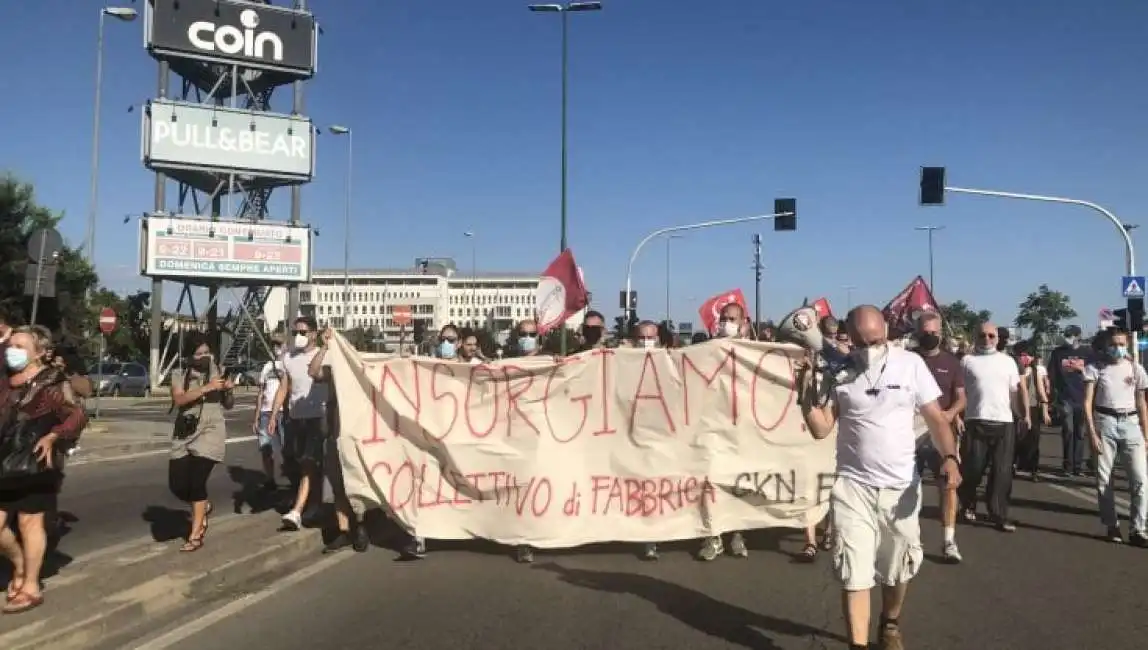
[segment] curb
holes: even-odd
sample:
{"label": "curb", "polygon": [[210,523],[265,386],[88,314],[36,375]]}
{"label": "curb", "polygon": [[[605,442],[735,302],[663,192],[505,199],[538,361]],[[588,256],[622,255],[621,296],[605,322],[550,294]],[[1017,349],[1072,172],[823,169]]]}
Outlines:
{"label": "curb", "polygon": [[[145,572],[138,584],[121,580],[121,584],[112,586],[115,577],[93,575],[84,580],[61,587],[57,597],[50,580],[45,593],[50,607],[54,596],[62,605],[42,617],[10,630],[0,631],[0,648],[7,650],[30,650],[42,648],[57,650],[88,650],[110,642],[146,634],[165,616],[173,615],[186,608],[202,605],[202,599],[224,591],[233,591],[276,578],[289,566],[317,553],[322,537],[319,529],[310,529],[287,535],[269,534],[266,518],[250,519],[244,523],[234,520],[228,521],[232,542],[254,550],[248,554],[232,553],[228,535],[216,538],[216,546],[225,546],[223,555],[233,558],[220,564],[209,560],[194,570],[165,570],[164,563],[179,555],[171,545],[166,553],[139,563]],[[97,594],[87,603],[80,603],[83,612],[95,612],[76,622],[77,608],[67,600],[78,600],[83,592],[93,593],[98,587],[87,583],[93,581],[115,591],[101,595]],[[113,561],[100,561],[99,568],[110,574],[126,571]],[[184,554],[182,558],[194,558],[195,554]]]}

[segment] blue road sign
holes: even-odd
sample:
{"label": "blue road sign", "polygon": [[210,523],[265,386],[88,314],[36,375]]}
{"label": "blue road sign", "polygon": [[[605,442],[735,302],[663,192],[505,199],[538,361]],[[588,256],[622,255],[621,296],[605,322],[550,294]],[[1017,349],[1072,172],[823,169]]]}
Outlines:
{"label": "blue road sign", "polygon": [[1122,276],[1122,294],[1124,298],[1145,298],[1145,276]]}

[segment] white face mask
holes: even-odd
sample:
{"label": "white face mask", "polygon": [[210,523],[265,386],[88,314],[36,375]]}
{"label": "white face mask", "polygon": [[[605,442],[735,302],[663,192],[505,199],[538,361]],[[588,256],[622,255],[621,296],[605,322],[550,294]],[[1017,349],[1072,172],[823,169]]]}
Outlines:
{"label": "white face mask", "polygon": [[296,334],[293,341],[295,348],[301,350],[307,347],[309,343],[309,336],[301,334]]}
{"label": "white face mask", "polygon": [[643,339],[639,341],[642,348],[655,348],[657,341],[652,339]]}
{"label": "white face mask", "polygon": [[730,321],[725,321],[719,324],[718,337],[731,338],[735,338],[739,336],[740,332],[740,327],[737,323]]}
{"label": "white face mask", "polygon": [[881,362],[887,354],[888,350],[888,343],[861,348],[855,348],[850,352],[860,370],[866,370],[875,366]]}

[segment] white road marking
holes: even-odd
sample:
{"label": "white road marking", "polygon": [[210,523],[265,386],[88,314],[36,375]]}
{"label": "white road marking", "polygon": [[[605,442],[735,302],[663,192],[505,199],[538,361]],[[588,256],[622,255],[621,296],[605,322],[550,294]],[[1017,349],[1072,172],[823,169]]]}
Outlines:
{"label": "white road marking", "polygon": [[[67,466],[72,467],[94,464],[132,460],[147,457],[169,454],[170,450],[166,448],[144,451],[125,455],[86,459],[82,458],[82,445],[81,443],[81,449],[78,453],[81,457],[75,460],[70,460]],[[233,437],[226,439],[226,445],[253,441],[257,440],[258,436],[252,435],[247,436]]]}
{"label": "white road marking", "polygon": [[191,637],[224,620],[234,616],[249,608],[347,560],[359,554],[347,551],[320,559],[315,563],[284,577],[261,590],[228,603],[141,645],[134,646],[134,650],[165,650]]}

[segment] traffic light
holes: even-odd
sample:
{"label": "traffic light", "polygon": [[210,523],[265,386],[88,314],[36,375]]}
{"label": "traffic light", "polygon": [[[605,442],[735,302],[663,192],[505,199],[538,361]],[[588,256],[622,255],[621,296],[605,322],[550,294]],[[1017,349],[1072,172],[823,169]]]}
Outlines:
{"label": "traffic light", "polygon": [[784,214],[784,216],[777,216],[773,219],[774,231],[780,232],[787,231],[796,231],[797,210],[795,198],[780,198],[775,200],[774,205],[774,214],[779,215]]}
{"label": "traffic light", "polygon": [[1141,332],[1144,328],[1144,298],[1131,298],[1127,300],[1128,323],[1129,331],[1134,332]]}
{"label": "traffic light", "polygon": [[426,327],[424,319],[413,319],[413,338],[416,343],[421,343],[425,335]]}
{"label": "traffic light", "polygon": [[919,204],[923,206],[936,205],[944,205],[945,176],[945,167],[921,167]]}
{"label": "traffic light", "polygon": [[638,317],[635,312],[631,311],[629,316],[628,327],[626,332],[627,336],[631,335],[635,332],[640,321]]}
{"label": "traffic light", "polygon": [[613,334],[616,341],[625,338],[625,318],[622,316],[618,316],[614,318],[615,325]]}

